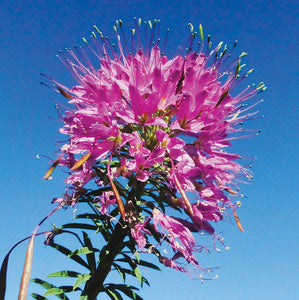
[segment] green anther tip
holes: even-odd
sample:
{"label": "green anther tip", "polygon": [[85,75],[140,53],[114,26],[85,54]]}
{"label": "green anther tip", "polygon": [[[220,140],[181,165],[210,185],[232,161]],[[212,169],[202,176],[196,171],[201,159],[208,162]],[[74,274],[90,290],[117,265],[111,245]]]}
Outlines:
{"label": "green anther tip", "polygon": [[239,57],[241,58],[247,55],[247,53],[246,52],[242,52]]}
{"label": "green anther tip", "polygon": [[96,25],[93,25],[94,29],[99,33],[101,33],[99,29],[98,29]]}
{"label": "green anther tip", "polygon": [[199,27],[200,36],[202,41],[204,40],[204,38],[202,24],[200,24]]}

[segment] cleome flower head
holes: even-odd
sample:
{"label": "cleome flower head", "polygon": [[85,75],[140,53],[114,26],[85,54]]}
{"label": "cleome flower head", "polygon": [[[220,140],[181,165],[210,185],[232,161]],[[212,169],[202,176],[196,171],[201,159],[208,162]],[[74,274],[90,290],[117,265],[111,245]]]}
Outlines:
{"label": "cleome flower head", "polygon": [[[140,248],[154,249],[166,242],[175,255],[171,258],[163,257],[157,250],[153,251],[164,265],[186,272],[185,267],[179,267],[174,260],[183,259],[197,268],[199,264],[194,254],[205,247],[197,245],[198,241],[193,236],[196,231],[217,237],[211,222],[216,222],[233,213],[240,229],[240,222],[236,214],[236,202],[239,195],[236,184],[243,178],[250,177],[250,172],[236,161],[242,157],[228,151],[232,139],[244,137],[243,122],[253,117],[257,112],[249,112],[246,101],[265,89],[264,84],[245,88],[241,93],[236,87],[252,70],[242,75],[241,59],[244,53],[234,59],[227,46],[221,43],[212,48],[209,36],[205,41],[202,29],[199,25],[199,44],[192,24],[186,52],[171,58],[162,53],[157,36],[159,21],[147,21],[143,27],[140,19],[135,19],[135,27],[132,31],[132,46],[126,39],[121,20],[117,21],[115,27],[117,45],[111,43],[96,26],[92,38],[93,44],[87,44],[100,64],[98,68],[93,65],[83,49],[65,50],[59,56],[76,80],[78,84],[69,88],[55,81],[57,91],[67,98],[73,108],[65,112],[64,126],[59,130],[68,137],[55,164],[65,166],[70,170],[66,182],[75,192],[93,181],[106,189],[97,196],[103,206],[97,210],[103,214],[109,214],[108,205],[118,209],[123,221],[131,227],[131,236]],[[154,237],[159,242],[157,247],[149,241]],[[185,214],[178,217],[178,211]]]}

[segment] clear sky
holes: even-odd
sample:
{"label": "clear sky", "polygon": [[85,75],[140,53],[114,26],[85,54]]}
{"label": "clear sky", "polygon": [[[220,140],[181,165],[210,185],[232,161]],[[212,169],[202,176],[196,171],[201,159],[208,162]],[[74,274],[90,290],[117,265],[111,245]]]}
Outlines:
{"label": "clear sky", "polygon": [[[243,85],[264,81],[269,89],[260,95],[265,101],[257,107],[264,118],[249,123],[248,127],[262,129],[261,135],[247,140],[238,140],[236,147],[241,154],[259,158],[252,163],[255,176],[251,185],[241,186],[241,191],[248,196],[238,213],[246,233],[241,233],[233,224],[220,224],[216,228],[224,232],[225,241],[231,250],[202,257],[202,264],[209,266],[220,266],[217,280],[202,284],[170,269],[159,272],[144,271],[151,284],[151,288],[146,288],[140,293],[145,299],[212,300],[265,300],[298,299],[298,193],[298,48],[298,1],[283,0],[219,1],[187,0],[143,1],[135,0],[59,1],[3,0],[0,5],[0,90],[1,136],[0,226],[1,230],[0,249],[1,262],[11,246],[24,237],[30,235],[38,222],[54,208],[50,199],[61,195],[64,190],[64,173],[56,172],[52,181],[45,181],[41,179],[48,167],[48,158],[36,159],[37,154],[55,158],[56,142],[64,138],[57,131],[62,124],[58,119],[54,103],[65,100],[49,89],[40,85],[42,72],[64,83],[75,83],[55,55],[61,49],[82,43],[81,37],[88,37],[95,23],[107,36],[113,36],[112,26],[117,18],[132,26],[134,17],[140,17],[146,20],[156,18],[161,20],[161,39],[167,28],[171,29],[165,54],[174,55],[179,46],[183,46],[189,34],[188,22],[196,26],[202,23],[205,33],[212,34],[212,40],[217,44],[221,41],[232,44],[238,39],[237,55],[244,51],[249,54],[244,60],[248,67],[256,69]],[[44,278],[47,273],[65,268],[64,257],[54,255],[54,250],[43,246],[43,237],[36,239],[32,276]],[[16,299],[27,245],[18,247],[9,260],[7,300]],[[55,214],[41,230],[48,230],[51,223],[60,224],[72,219],[72,209]],[[29,292],[38,291],[34,283],[29,285]]]}

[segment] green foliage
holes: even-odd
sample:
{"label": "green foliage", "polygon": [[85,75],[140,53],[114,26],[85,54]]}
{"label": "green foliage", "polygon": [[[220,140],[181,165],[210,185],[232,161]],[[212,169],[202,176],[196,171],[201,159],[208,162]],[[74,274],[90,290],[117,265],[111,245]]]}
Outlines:
{"label": "green foliage", "polygon": [[[66,278],[73,281],[72,285],[57,286],[47,281],[41,279],[35,278],[31,280],[45,289],[45,293],[41,295],[34,293],[31,296],[35,299],[48,299],[47,296],[54,296],[60,299],[69,299],[67,294],[76,291],[80,291],[80,300],[85,300],[89,299],[88,290],[89,286],[99,275],[99,269],[100,265],[106,267],[106,260],[111,256],[112,260],[108,266],[109,271],[116,271],[119,275],[124,284],[115,284],[103,282],[99,289],[98,293],[105,293],[112,299],[124,299],[126,298],[138,300],[142,299],[136,292],[139,288],[126,284],[128,276],[136,279],[141,287],[145,284],[149,285],[148,280],[141,275],[140,267],[145,267],[157,270],[160,270],[157,266],[141,259],[139,255],[136,251],[136,246],[135,241],[131,238],[129,228],[125,225],[118,225],[113,224],[108,216],[98,214],[95,209],[93,213],[78,214],[75,218],[76,222],[65,224],[58,228],[54,228],[54,235],[47,243],[48,245],[88,271],[83,273],[75,270],[61,270],[47,275],[48,278],[61,278],[61,281]],[[77,243],[72,243],[76,248],[70,249],[65,246],[58,243],[54,242],[54,238],[63,235],[72,235]],[[117,226],[121,229],[121,237],[117,236]],[[116,248],[114,239],[118,240],[119,245]],[[113,241],[113,247],[110,245]],[[91,231],[93,239],[91,239]],[[102,238],[100,240],[99,233]],[[131,252],[131,255],[126,254]]]}

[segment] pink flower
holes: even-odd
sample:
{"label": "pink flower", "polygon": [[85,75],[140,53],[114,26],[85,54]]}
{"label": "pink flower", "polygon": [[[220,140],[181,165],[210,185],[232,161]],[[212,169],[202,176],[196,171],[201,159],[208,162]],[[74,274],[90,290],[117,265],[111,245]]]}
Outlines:
{"label": "pink flower", "polygon": [[[152,220],[156,231],[162,233],[165,239],[171,246],[177,258],[181,257],[198,268],[198,263],[194,255],[196,242],[191,232],[205,231],[215,236],[214,229],[211,223],[221,221],[224,215],[223,210],[235,209],[235,199],[240,195],[235,191],[240,179],[250,178],[250,172],[236,161],[242,156],[230,152],[231,140],[245,137],[242,123],[256,114],[248,111],[251,107],[243,108],[244,102],[265,89],[264,84],[247,88],[242,92],[238,92],[238,85],[250,72],[242,74],[240,63],[243,54],[235,59],[231,59],[232,53],[219,45],[212,50],[204,40],[200,25],[201,46],[196,50],[193,46],[196,33],[191,32],[189,50],[186,54],[170,58],[160,52],[159,40],[155,40],[155,26],[151,22],[149,36],[141,37],[141,20],[136,21],[136,39],[132,38],[132,49],[127,49],[127,43],[123,44],[122,23],[118,20],[115,27],[117,42],[115,47],[96,29],[100,35],[94,46],[90,47],[101,65],[97,70],[86,57],[82,63],[73,50],[67,50],[60,55],[62,61],[72,73],[78,83],[70,89],[52,80],[58,86],[57,91],[66,97],[72,106],[65,114],[63,127],[59,130],[69,138],[61,148],[61,154],[46,174],[47,179],[58,164],[69,169],[69,175],[65,182],[75,190],[95,182],[111,188],[113,192],[104,192],[100,198],[102,214],[108,214],[110,206],[115,204],[116,199],[123,220],[131,225],[131,234],[139,248],[145,248],[150,233],[143,222],[138,221],[150,216],[153,207],[161,207],[163,213],[154,208]],[[168,217],[168,211],[173,208],[185,210],[186,218]],[[162,263],[184,272],[172,259],[161,258]],[[137,215],[137,220],[130,224],[128,214]],[[141,44],[141,40],[145,40],[147,47]],[[129,201],[132,205],[130,211],[128,207]],[[177,201],[177,197],[181,197],[183,201]],[[236,221],[240,229],[240,220]]]}
{"label": "pink flower", "polygon": [[139,222],[132,227],[131,230],[131,234],[134,239],[136,242],[139,248],[144,248],[147,242],[145,236],[146,234],[150,235],[150,231],[147,229],[145,227],[148,222],[149,221],[144,221],[146,222]]}
{"label": "pink flower", "polygon": [[[109,208],[110,206],[115,204],[116,202],[115,196],[114,195],[112,191],[104,191],[101,197],[100,198],[100,204],[101,204],[98,210],[102,214],[109,214]],[[96,197],[94,202],[97,202],[97,198]]]}
{"label": "pink flower", "polygon": [[162,213],[157,209],[153,209],[153,218],[155,230],[158,232],[168,232],[165,234],[169,240],[170,245],[172,246],[173,250],[181,253],[187,261],[196,264],[197,262],[192,253],[194,250],[195,240],[190,230],[186,227],[180,222],[175,219],[168,216]]}

